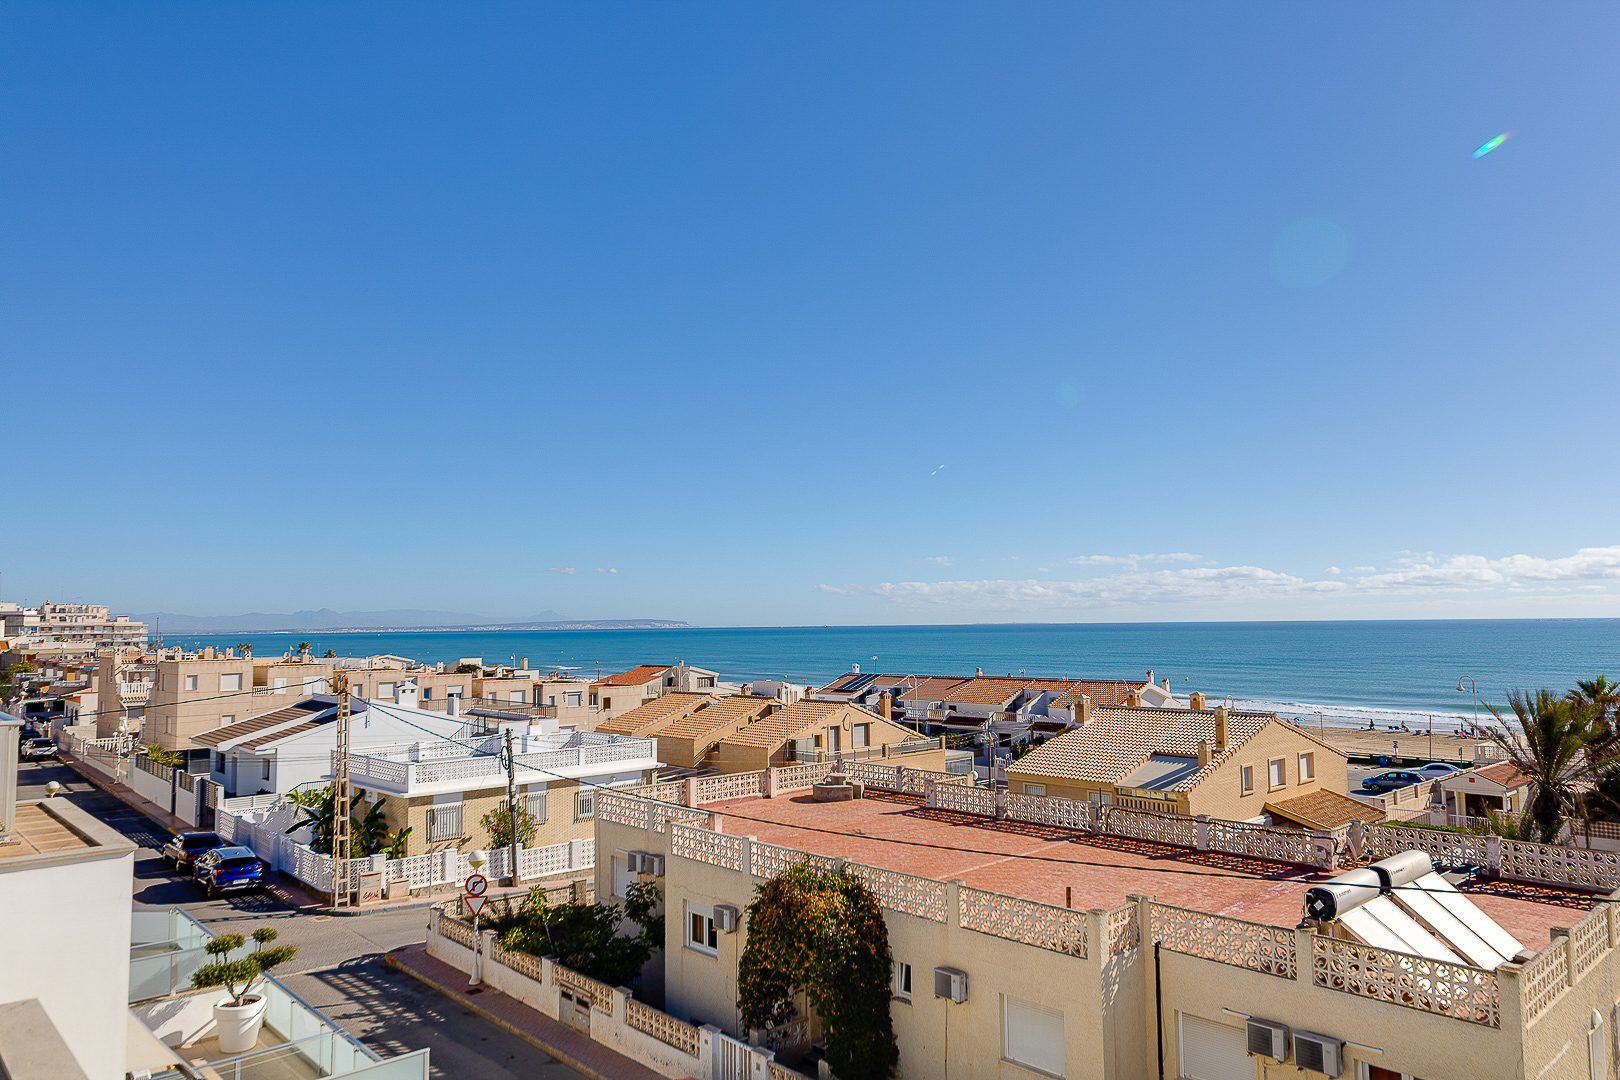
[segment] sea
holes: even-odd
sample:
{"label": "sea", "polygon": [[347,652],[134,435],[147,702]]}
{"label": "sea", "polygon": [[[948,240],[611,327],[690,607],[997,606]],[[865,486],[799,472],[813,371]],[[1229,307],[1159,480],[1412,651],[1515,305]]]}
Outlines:
{"label": "sea", "polygon": [[431,664],[480,657],[485,664],[528,662],[532,668],[595,676],[639,664],[684,661],[737,682],[768,678],[819,685],[858,664],[862,670],[896,673],[1017,675],[1144,679],[1149,670],[1181,696],[1197,689],[1213,700],[1341,726],[1410,726],[1449,730],[1474,721],[1474,686],[1486,720],[1486,703],[1502,708],[1510,688],[1567,690],[1577,680],[1620,669],[1620,619],[1022,624],[693,628],[511,631],[447,630],[165,635],[165,644],[232,646],[249,642],[258,656],[278,655],[307,640],[320,657],[329,649],[341,657],[391,653]]}

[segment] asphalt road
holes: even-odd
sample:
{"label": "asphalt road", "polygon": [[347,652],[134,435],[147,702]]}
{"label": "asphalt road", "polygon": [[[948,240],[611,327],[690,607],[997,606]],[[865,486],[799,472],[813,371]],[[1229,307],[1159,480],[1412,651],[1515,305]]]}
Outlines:
{"label": "asphalt road", "polygon": [[54,779],[64,787],[60,795],[122,833],[138,845],[133,874],[133,900],[139,904],[181,907],[215,932],[248,934],[265,924],[278,930],[278,943],[298,946],[298,955],[273,973],[295,993],[384,1057],[429,1046],[432,1077],[494,1080],[585,1080],[581,1074],[383,962],[382,953],[424,939],[428,913],[423,909],[342,916],[301,915],[269,893],[240,894],[209,900],[187,880],[177,877],[158,854],[169,834],[141,813],[87,781],[71,767],[57,762],[19,763],[19,799],[45,798],[45,785]]}

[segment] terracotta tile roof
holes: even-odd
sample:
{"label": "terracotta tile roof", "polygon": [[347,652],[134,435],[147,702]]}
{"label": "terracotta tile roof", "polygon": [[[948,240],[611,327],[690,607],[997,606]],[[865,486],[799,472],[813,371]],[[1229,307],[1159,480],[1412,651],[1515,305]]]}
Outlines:
{"label": "terracotta tile roof", "polygon": [[1004,706],[1024,690],[1030,680],[1020,678],[986,677],[980,676],[971,679],[951,690],[943,699],[947,703],[968,704],[990,704]]}
{"label": "terracotta tile roof", "polygon": [[956,677],[923,676],[919,678],[914,686],[899,695],[900,700],[929,701],[940,701],[945,699],[952,689],[972,680]]}
{"label": "terracotta tile roof", "polygon": [[1100,706],[1125,706],[1128,693],[1138,685],[1126,680],[1074,680],[1069,683],[1069,689],[1061,696],[1048,704],[1048,708],[1072,708],[1081,695],[1088,696],[1094,708]]}
{"label": "terracotta tile roof", "polygon": [[[1093,709],[1090,724],[1066,731],[1008,766],[1008,774],[1073,778],[1114,785],[1154,754],[1196,756],[1200,741],[1215,745],[1215,711],[1132,707],[1103,707]],[[1267,724],[1279,722],[1273,714],[1236,712],[1227,714],[1227,749],[1213,754],[1210,765],[1183,779],[1165,790],[1193,790],[1208,772],[1227,759]]]}
{"label": "terracotta tile roof", "polygon": [[1533,775],[1524,772],[1511,762],[1504,762],[1474,770],[1473,775],[1489,780],[1509,790],[1515,789],[1532,783],[1534,779]]}
{"label": "terracotta tile roof", "polygon": [[660,678],[670,670],[670,665],[639,665],[624,672],[618,673],[592,683],[592,686],[640,686]]}
{"label": "terracotta tile roof", "polygon": [[194,736],[192,742],[211,747],[285,723],[307,717],[311,713],[333,708],[334,705],[308,700],[281,709]]}
{"label": "terracotta tile roof", "polygon": [[807,700],[796,702],[726,738],[721,742],[741,745],[774,747],[799,735],[807,728],[823,725],[831,718],[847,710],[864,713],[865,711],[842,703]]}
{"label": "terracotta tile roof", "polygon": [[1275,815],[1311,828],[1332,829],[1356,820],[1372,823],[1386,820],[1383,812],[1350,796],[1333,791],[1321,790],[1281,801],[1266,803],[1264,809]]}
{"label": "terracotta tile roof", "polygon": [[676,738],[698,738],[743,718],[765,712],[773,699],[748,695],[733,695],[720,698],[711,704],[685,716],[659,731],[658,735]]}
{"label": "terracotta tile roof", "polygon": [[638,735],[651,726],[696,709],[712,699],[711,695],[697,693],[673,692],[656,698],[600,724],[596,731],[613,734]]}

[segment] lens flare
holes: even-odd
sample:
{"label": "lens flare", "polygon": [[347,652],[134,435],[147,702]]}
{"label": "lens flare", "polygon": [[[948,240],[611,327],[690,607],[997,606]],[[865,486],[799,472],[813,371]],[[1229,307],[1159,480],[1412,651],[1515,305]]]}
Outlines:
{"label": "lens flare", "polygon": [[1479,159],[1502,145],[1510,137],[1512,131],[1500,134],[1478,147],[1472,154],[1473,159]]}

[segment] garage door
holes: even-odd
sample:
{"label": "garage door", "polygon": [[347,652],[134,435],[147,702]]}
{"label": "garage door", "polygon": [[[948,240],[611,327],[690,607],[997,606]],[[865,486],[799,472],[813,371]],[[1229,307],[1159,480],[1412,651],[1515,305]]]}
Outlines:
{"label": "garage door", "polygon": [[1214,1022],[1190,1015],[1180,1014],[1181,1075],[1198,1080],[1254,1080],[1255,1074],[1253,1063],[1247,1052],[1244,1029]]}

